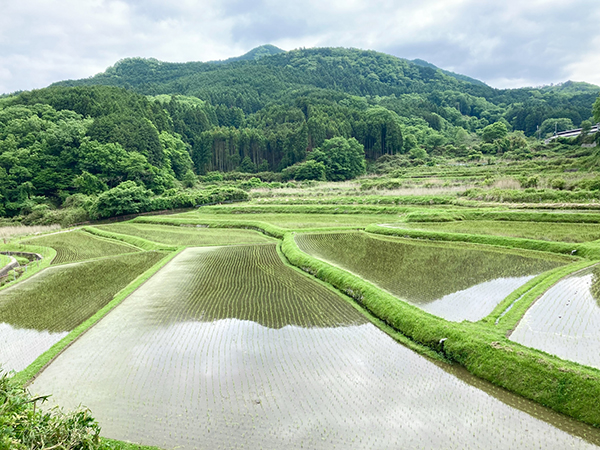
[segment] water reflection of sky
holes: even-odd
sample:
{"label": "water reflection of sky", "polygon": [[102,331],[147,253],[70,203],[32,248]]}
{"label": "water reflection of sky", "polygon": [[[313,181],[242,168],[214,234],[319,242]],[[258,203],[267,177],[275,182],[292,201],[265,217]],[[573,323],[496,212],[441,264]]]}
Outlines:
{"label": "water reflection of sky", "polygon": [[92,409],[106,436],[170,448],[344,448],[388,449],[393,448],[597,448],[507,405],[462,381],[395,342],[371,324],[333,328],[306,328],[294,326],[273,329],[248,321],[229,319],[207,323],[187,321],[144,330],[143,326],[114,326],[128,322],[128,312],[117,309],[57,358],[30,387],[33,394],[53,392],[53,401],[70,408],[84,403]]}
{"label": "water reflection of sky", "polygon": [[467,320],[475,322],[485,317],[492,312],[496,305],[506,297],[511,292],[523,285],[535,276],[524,276],[522,277],[499,278],[494,280],[483,282],[466,289],[446,295],[439,299],[429,303],[418,305],[423,309],[433,314],[451,321],[458,321]]}
{"label": "water reflection of sky", "polygon": [[59,332],[55,333],[30,329],[16,328],[6,323],[0,323],[0,366],[6,371],[19,371],[24,369],[30,364],[39,356],[68,334],[68,332]]}
{"label": "water reflection of sky", "polygon": [[423,244],[405,240],[375,237],[364,233],[329,233],[325,234],[300,234],[295,237],[300,249],[315,257],[349,271],[398,297],[440,317],[453,321],[478,321],[493,311],[494,307],[514,290],[521,286],[538,274],[558,266],[565,262],[524,255],[518,253],[461,246]]}
{"label": "water reflection of sky", "polygon": [[595,367],[600,369],[600,306],[597,300],[592,295],[591,290],[594,268],[589,268],[560,281],[546,292],[527,312],[511,336],[512,340],[579,363]]}

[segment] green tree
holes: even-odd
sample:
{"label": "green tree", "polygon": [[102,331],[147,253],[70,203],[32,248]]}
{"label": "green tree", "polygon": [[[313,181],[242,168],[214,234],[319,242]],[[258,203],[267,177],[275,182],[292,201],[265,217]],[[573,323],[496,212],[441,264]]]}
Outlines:
{"label": "green tree", "polygon": [[333,181],[341,181],[354,178],[365,173],[366,165],[363,145],[353,138],[347,139],[340,137],[335,137],[324,142],[322,146],[315,150],[309,155],[309,159],[323,163],[326,169],[326,175],[328,180]]}
{"label": "green tree", "polygon": [[593,116],[596,123],[600,123],[600,96],[598,96],[598,97],[593,105]]}
{"label": "green tree", "polygon": [[117,186],[99,195],[95,203],[92,207],[91,216],[99,218],[103,218],[127,214],[132,214],[146,211],[150,204],[150,200],[153,194],[152,191],[148,190],[132,181],[125,181]]}
{"label": "green tree", "polygon": [[492,124],[485,127],[482,132],[482,137],[483,141],[487,143],[491,143],[498,139],[502,139],[507,136],[508,130],[504,122],[496,122]]}

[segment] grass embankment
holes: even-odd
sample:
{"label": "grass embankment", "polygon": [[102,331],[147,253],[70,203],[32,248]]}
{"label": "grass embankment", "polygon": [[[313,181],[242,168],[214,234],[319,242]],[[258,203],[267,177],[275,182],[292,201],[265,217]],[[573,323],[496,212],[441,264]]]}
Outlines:
{"label": "grass embankment", "polygon": [[[295,242],[292,234],[288,233],[284,238],[282,251],[291,263],[322,280],[331,284],[357,301],[378,318],[414,341],[444,354],[446,358],[463,366],[475,375],[555,410],[595,426],[600,426],[600,411],[597,407],[597,400],[600,395],[600,371],[563,360],[533,349],[510,342],[503,333],[503,326],[496,329],[488,323],[451,323],[423,311],[400,300],[358,277],[314,258],[300,251]],[[515,317],[518,309],[504,323]]]}
{"label": "grass embankment", "polygon": [[233,228],[246,229],[258,231],[272,237],[282,239],[285,234],[288,230],[273,225],[265,222],[253,221],[248,221],[226,220],[217,221],[179,217],[171,217],[149,216],[147,217],[137,217],[131,222],[140,223],[159,224],[179,226],[203,226],[217,228]]}
{"label": "grass embankment", "polygon": [[351,203],[330,205],[322,204],[289,204],[271,204],[267,205],[259,204],[232,205],[218,206],[209,206],[200,208],[194,211],[180,214],[180,216],[190,216],[206,214],[279,214],[330,214],[341,215],[348,214],[352,215],[369,214],[403,214],[415,211],[420,211],[424,207],[384,205],[364,205]]}
{"label": "grass embankment", "polygon": [[110,301],[94,314],[75,328],[64,338],[39,357],[23,371],[17,373],[13,378],[16,383],[24,384],[30,381],[49,363],[82,334],[95,324],[119,304],[174,257],[180,252],[173,252],[166,255],[152,266],[137,277],[114,295]]}
{"label": "grass embankment", "polygon": [[9,287],[17,283],[29,278],[38,273],[42,270],[50,266],[57,253],[56,250],[49,247],[43,247],[35,245],[27,245],[11,243],[12,244],[0,244],[0,251],[7,252],[19,252],[36,253],[42,256],[42,260],[37,260],[28,264],[24,272],[18,277],[0,286],[0,291]]}
{"label": "grass embankment", "polygon": [[512,248],[517,248],[547,252],[582,257],[595,260],[600,259],[600,243],[566,243],[500,236],[494,236],[444,232],[396,228],[375,225],[371,225],[366,228],[367,232],[384,235],[410,238],[415,239],[426,239],[440,241],[466,242]]}
{"label": "grass embankment", "polygon": [[139,237],[126,234],[117,233],[94,227],[88,226],[83,228],[84,231],[92,235],[123,242],[146,251],[175,251],[178,247],[155,242]]}

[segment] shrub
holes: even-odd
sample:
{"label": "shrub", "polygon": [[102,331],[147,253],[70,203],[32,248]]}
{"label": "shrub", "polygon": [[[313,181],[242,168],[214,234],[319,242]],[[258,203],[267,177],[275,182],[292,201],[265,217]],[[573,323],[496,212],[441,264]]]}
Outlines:
{"label": "shrub", "polygon": [[91,210],[92,217],[103,218],[120,215],[131,214],[148,211],[151,201],[152,192],[132,181],[126,181],[111,189],[99,195]]}
{"label": "shrub", "polygon": [[49,412],[43,412],[36,406],[36,402],[44,401],[47,397],[39,397],[33,400],[30,394],[23,388],[12,382],[4,372],[0,377],[0,450],[23,450],[41,448],[52,448],[90,450],[100,448],[100,427],[87,409],[81,409],[68,413],[64,413],[57,409],[53,409]]}
{"label": "shrub", "polygon": [[562,178],[556,178],[551,181],[551,187],[554,189],[562,190],[565,188],[566,184],[565,180]]}

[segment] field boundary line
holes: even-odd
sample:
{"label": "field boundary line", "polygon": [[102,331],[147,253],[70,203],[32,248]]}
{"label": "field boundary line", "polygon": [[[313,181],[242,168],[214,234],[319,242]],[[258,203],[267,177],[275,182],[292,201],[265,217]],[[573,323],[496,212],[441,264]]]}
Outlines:
{"label": "field boundary line", "polygon": [[15,382],[24,386],[28,386],[47,367],[51,364],[53,360],[66,350],[70,346],[82,335],[104,318],[111,311],[119,305],[130,295],[135,291],[169,262],[183,251],[186,247],[182,247],[177,250],[166,254],[162,259],[137,277],[123,289],[114,295],[113,299],[91,317],[78,326],[48,350],[38,357],[35,361],[22,371],[16,373],[13,378]]}
{"label": "field boundary line", "polygon": [[39,253],[43,259],[29,264],[26,266],[31,266],[25,273],[15,280],[7,283],[0,287],[0,291],[7,289],[38,274],[50,266],[52,262],[56,257],[57,253],[53,248],[15,243],[9,243],[5,244],[0,244],[0,251]]}
{"label": "field boundary line", "polygon": [[135,236],[107,231],[90,226],[82,227],[82,230],[98,238],[103,238],[107,240],[120,242],[133,247],[142,251],[151,251],[155,250],[174,251],[179,247],[175,246],[171,246]]}

